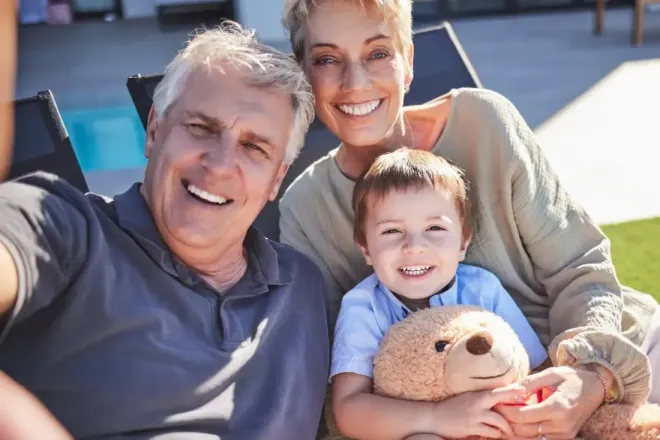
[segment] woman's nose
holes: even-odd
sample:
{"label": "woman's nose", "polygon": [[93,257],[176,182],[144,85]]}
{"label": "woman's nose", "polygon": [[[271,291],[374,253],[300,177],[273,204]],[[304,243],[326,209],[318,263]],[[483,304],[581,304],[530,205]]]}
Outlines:
{"label": "woman's nose", "polygon": [[371,81],[369,73],[365,67],[361,62],[346,62],[345,66],[343,82],[343,88],[348,91],[359,90],[366,90],[371,88]]}

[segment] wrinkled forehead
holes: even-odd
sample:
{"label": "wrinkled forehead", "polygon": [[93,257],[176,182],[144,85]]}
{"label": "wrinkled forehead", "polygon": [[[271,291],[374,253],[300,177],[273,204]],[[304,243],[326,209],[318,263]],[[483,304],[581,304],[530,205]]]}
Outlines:
{"label": "wrinkled forehead", "polygon": [[272,140],[279,146],[286,147],[293,123],[295,113],[292,99],[289,93],[272,86],[258,84],[254,72],[226,66],[213,66],[194,69],[190,72],[176,101],[175,105],[180,117],[193,114],[201,115],[217,121],[221,125],[230,127],[237,123],[261,136]]}

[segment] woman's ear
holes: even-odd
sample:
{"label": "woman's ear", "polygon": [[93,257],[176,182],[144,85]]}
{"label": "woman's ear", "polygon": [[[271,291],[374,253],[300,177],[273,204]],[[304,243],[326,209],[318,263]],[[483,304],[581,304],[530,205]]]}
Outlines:
{"label": "woman's ear", "polygon": [[148,117],[148,121],[146,131],[145,154],[145,158],[149,158],[152,149],[154,145],[155,139],[156,130],[159,122],[156,113],[155,108],[152,104]]}
{"label": "woman's ear", "polygon": [[408,91],[414,77],[414,47],[413,43],[410,43],[407,48],[405,52],[406,63],[406,67],[404,81],[406,91]]}

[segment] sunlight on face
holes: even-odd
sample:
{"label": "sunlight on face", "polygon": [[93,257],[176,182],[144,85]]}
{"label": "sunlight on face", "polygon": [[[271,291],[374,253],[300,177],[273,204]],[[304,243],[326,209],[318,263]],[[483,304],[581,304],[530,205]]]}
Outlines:
{"label": "sunlight on face", "polygon": [[217,70],[193,72],[187,80],[183,92],[161,121],[151,120],[148,128],[147,145],[148,163],[145,178],[145,191],[158,228],[169,246],[179,246],[178,254],[185,252],[181,247],[206,249],[241,242],[246,232],[268,200],[274,198],[287,168],[283,163],[295,112],[290,97],[286,92],[247,84],[240,71],[225,67],[225,74]]}
{"label": "sunlight on face", "polygon": [[378,11],[374,9],[362,9],[358,3],[341,1],[327,1],[319,4],[312,13],[307,24],[308,32],[305,48],[305,68],[308,74],[315,94],[317,114],[327,127],[345,143],[356,146],[375,145],[382,141],[391,131],[401,112],[405,88],[412,78],[409,74],[408,60],[401,51],[393,33]]}
{"label": "sunlight on face", "polygon": [[382,283],[393,292],[411,299],[427,298],[443,289],[455,275],[459,262],[464,261],[467,244],[462,237],[462,225],[453,197],[446,191],[426,188],[403,191],[392,191],[380,200],[375,200],[370,204],[365,223],[366,240],[367,246],[363,250],[368,263],[373,266],[376,273]]}

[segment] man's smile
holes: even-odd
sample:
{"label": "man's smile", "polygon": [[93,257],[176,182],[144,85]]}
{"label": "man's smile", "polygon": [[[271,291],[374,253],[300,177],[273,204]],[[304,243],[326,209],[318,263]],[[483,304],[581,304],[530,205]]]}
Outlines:
{"label": "man's smile", "polygon": [[194,185],[186,180],[182,181],[183,186],[190,195],[197,200],[203,203],[208,204],[215,206],[220,206],[229,204],[233,202],[233,200],[208,192]]}

